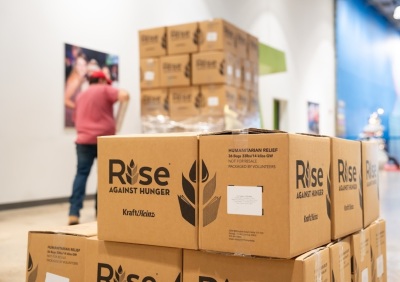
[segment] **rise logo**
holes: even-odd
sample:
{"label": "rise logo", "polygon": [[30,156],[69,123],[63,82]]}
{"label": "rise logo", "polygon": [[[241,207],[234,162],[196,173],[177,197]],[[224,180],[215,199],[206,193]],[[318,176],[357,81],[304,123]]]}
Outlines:
{"label": "rise logo", "polygon": [[[97,282],[157,282],[156,278],[149,275],[142,277],[138,274],[132,273],[127,274],[120,264],[117,270],[114,270],[112,266],[108,264],[104,263],[98,263],[97,274]],[[176,282],[181,282],[181,274],[179,273],[175,281]]]}
{"label": "rise logo", "polygon": [[159,167],[153,170],[153,168],[148,166],[144,166],[139,169],[133,160],[130,161],[129,164],[125,164],[123,160],[117,159],[109,159],[109,184],[114,184],[114,180],[117,179],[122,184],[129,184],[134,185],[138,180],[140,185],[149,185],[153,183],[153,181],[160,186],[168,186],[168,179],[170,178],[170,174],[169,170],[165,167]]}
{"label": "rise logo", "polygon": [[345,161],[341,159],[338,159],[338,177],[339,183],[344,182],[356,182],[357,180],[357,171],[356,166],[350,166],[347,164],[347,160]]}
{"label": "rise logo", "polygon": [[376,179],[378,175],[378,171],[377,166],[378,165],[370,163],[370,162],[368,159],[366,162],[366,174],[367,180],[369,180]]}
{"label": "rise logo", "polygon": [[309,161],[308,160],[306,165],[303,160],[296,160],[296,188],[299,189],[301,184],[302,188],[304,188],[317,187],[317,186],[321,187],[325,184],[323,182],[324,174],[322,168],[316,168],[310,167]]}

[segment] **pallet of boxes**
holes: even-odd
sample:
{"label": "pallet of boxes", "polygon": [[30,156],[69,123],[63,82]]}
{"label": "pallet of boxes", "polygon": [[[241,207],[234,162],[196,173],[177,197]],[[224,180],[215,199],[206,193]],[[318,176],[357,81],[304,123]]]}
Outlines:
{"label": "pallet of boxes", "polygon": [[258,95],[258,39],[230,23],[221,19],[214,19],[205,21],[143,30],[139,31],[141,106],[142,128],[144,133],[159,132],[194,131],[210,131],[255,126],[259,126]]}
{"label": "pallet of boxes", "polygon": [[361,142],[329,137],[250,128],[200,134],[179,132],[100,137],[98,141],[98,222],[47,230],[30,231],[29,236],[27,262],[27,281],[143,281],[199,282],[280,281],[300,282],[317,281],[386,281],[386,237],[385,220],[379,218],[378,155],[377,144],[365,141]]}

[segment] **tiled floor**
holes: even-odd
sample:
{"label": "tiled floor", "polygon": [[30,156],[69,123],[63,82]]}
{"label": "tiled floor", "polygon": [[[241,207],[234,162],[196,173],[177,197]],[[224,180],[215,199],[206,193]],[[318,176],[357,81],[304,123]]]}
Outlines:
{"label": "tiled floor", "polygon": [[[0,211],[0,282],[18,282],[25,281],[26,256],[27,248],[27,235],[29,230],[41,228],[50,228],[65,225],[67,218],[68,204],[56,204],[52,205],[4,211]],[[388,282],[396,282],[400,281],[400,172],[382,172],[380,176],[381,206],[381,217],[387,221],[387,240]],[[89,222],[95,220],[94,200],[84,202],[86,203],[82,212],[81,222]]]}

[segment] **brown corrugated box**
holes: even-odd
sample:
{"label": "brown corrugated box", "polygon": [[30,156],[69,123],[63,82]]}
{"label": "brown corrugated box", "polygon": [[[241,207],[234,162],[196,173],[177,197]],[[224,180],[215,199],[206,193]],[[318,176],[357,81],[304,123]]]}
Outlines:
{"label": "brown corrugated box", "polygon": [[169,105],[168,90],[165,88],[156,88],[152,89],[141,89],[141,116],[151,115],[155,116],[158,115],[169,116]]}
{"label": "brown corrugated box", "polygon": [[370,253],[371,247],[370,232],[369,227],[358,232],[353,234],[350,236],[351,240],[351,249],[352,281],[357,282],[372,281],[371,262],[371,251]]}
{"label": "brown corrugated box", "polygon": [[88,238],[97,234],[97,227],[96,222],[50,229],[43,229],[29,232],[28,237],[27,269],[26,276],[26,281],[56,281],[53,279],[63,279],[72,282],[78,282],[85,281],[84,277],[85,273],[86,247],[86,242]]}
{"label": "brown corrugated box", "polygon": [[198,101],[200,105],[200,116],[211,116],[215,117],[220,116],[221,118],[224,114],[224,108],[228,107],[232,109],[236,109],[237,89],[231,86],[223,84],[212,84],[208,85],[202,85],[200,88],[200,96],[198,97]]}
{"label": "brown corrugated box", "polygon": [[139,52],[140,58],[156,57],[161,56],[165,56],[167,53],[167,29],[164,27],[155,27],[157,28],[152,28],[141,30],[139,32]]}
{"label": "brown corrugated box", "polygon": [[160,58],[160,85],[164,87],[187,86],[191,85],[191,59],[189,54],[185,54],[183,55],[165,56]]}
{"label": "brown corrugated box", "polygon": [[184,24],[169,26],[167,27],[168,41],[168,55],[180,54],[184,54],[198,52],[199,28],[197,21],[192,23]]}
{"label": "brown corrugated box", "polygon": [[139,32],[139,45],[140,57],[143,58],[152,57],[163,56],[167,54],[167,36],[165,27],[159,27],[155,28],[141,30]]}
{"label": "brown corrugated box", "polygon": [[145,134],[98,137],[98,238],[102,240],[163,246],[192,249],[198,249],[197,206],[197,187],[199,179],[197,173],[198,143],[198,137],[195,133],[170,134]]}
{"label": "brown corrugated box", "polygon": [[223,83],[231,85],[234,85],[235,77],[235,59],[233,55],[226,52],[215,51],[213,52],[205,52],[193,54],[192,59],[192,82],[194,85],[205,84],[210,84]]}
{"label": "brown corrugated box", "polygon": [[379,181],[378,177],[379,171],[378,143],[371,141],[361,141],[362,150],[362,180],[363,202],[363,224],[364,228],[366,227],[374,221],[379,218],[380,211],[379,190]]}
{"label": "brown corrugated box", "polygon": [[304,254],[294,259],[277,259],[257,257],[239,256],[227,254],[188,250],[184,250],[183,273],[184,281],[200,281],[205,282],[228,281],[268,281],[291,282],[330,281],[330,271],[329,250],[326,248],[320,248]]}
{"label": "brown corrugated box", "polygon": [[221,19],[214,19],[210,20],[199,22],[200,33],[199,40],[199,52],[212,51],[217,51],[215,50],[224,51],[228,51],[235,55],[236,49],[235,43],[236,35],[236,27],[228,22]]}
{"label": "brown corrugated box", "polygon": [[85,274],[85,278],[79,281],[169,281],[182,282],[182,249],[160,247],[134,244],[121,243],[98,240],[96,236],[87,240],[87,248]]}
{"label": "brown corrugated box", "polygon": [[362,207],[361,168],[361,142],[331,137],[331,172],[330,176],[331,184],[330,188],[332,223],[332,239],[337,239],[348,235],[361,229],[363,225],[362,220],[363,211]]}
{"label": "brown corrugated box", "polygon": [[386,223],[384,219],[379,219],[371,224],[369,228],[370,229],[371,249],[371,269],[372,281],[381,282],[387,282],[387,258],[386,235]]}
{"label": "brown corrugated box", "polygon": [[159,59],[155,58],[144,58],[140,59],[140,86],[142,89],[145,88],[155,88],[160,86],[160,63]]}
{"label": "brown corrugated box", "polygon": [[200,92],[200,88],[196,86],[192,86],[188,87],[169,88],[169,97],[170,117],[175,120],[179,120],[198,116],[200,112],[200,108],[196,102],[196,98],[197,98]]}
{"label": "brown corrugated box", "polygon": [[259,57],[259,43],[258,38],[250,34],[247,34],[247,58],[254,63],[257,63],[258,65]]}
{"label": "brown corrugated box", "polygon": [[350,237],[345,237],[345,238],[335,241],[328,245],[330,253],[331,275],[331,281],[351,281],[351,242]]}
{"label": "brown corrugated box", "polygon": [[309,250],[330,242],[330,229],[328,185],[330,156],[329,149],[329,138],[292,134],[262,130],[250,130],[243,131],[223,132],[219,134],[201,135],[199,160],[203,164],[199,171],[203,177],[199,187],[199,248],[205,250],[284,258],[291,258]]}

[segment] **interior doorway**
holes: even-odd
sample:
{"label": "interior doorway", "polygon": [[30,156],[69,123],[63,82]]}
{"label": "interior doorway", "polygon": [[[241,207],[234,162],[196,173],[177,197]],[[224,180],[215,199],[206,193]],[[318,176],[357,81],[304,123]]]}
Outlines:
{"label": "interior doorway", "polygon": [[276,130],[288,131],[288,122],[287,105],[287,101],[285,100],[274,99],[273,106],[273,129]]}

